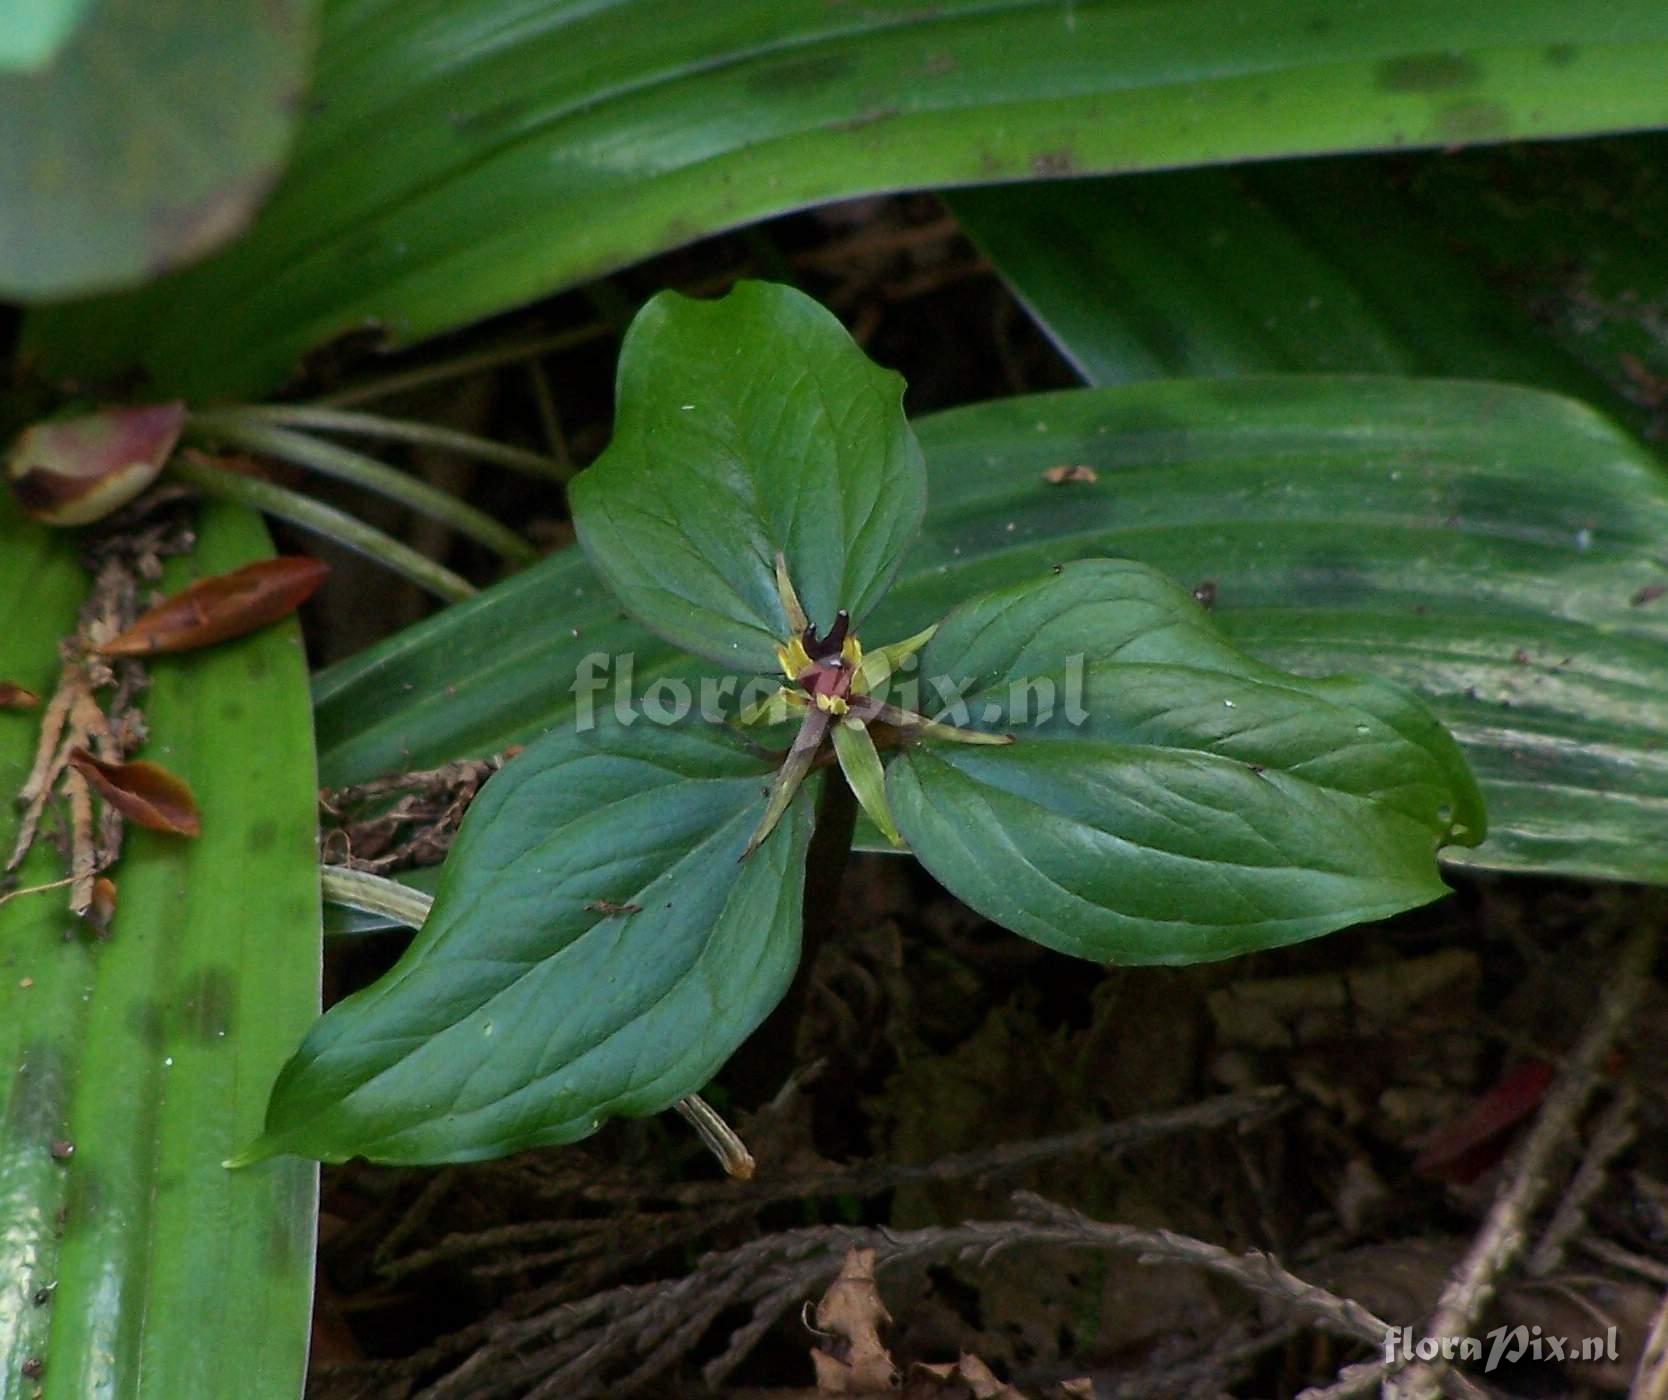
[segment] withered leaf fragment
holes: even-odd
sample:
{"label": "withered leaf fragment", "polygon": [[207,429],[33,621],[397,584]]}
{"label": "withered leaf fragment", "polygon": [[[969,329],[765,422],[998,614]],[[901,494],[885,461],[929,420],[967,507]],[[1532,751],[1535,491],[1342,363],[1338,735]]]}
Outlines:
{"label": "withered leaf fragment", "polygon": [[160,766],[144,760],[122,763],[106,762],[79,748],[68,754],[68,762],[81,774],[104,801],[133,823],[154,831],[195,837],[200,834],[200,816],[189,786]]}
{"label": "withered leaf fragment", "polygon": [[228,573],[199,580],[140,616],[130,628],[96,648],[103,655],[139,656],[197,649],[249,633],[287,616],[312,594],[329,570],[321,561],[301,556],[283,556],[254,563]]}
{"label": "withered leaf fragment", "polygon": [[9,709],[18,710],[35,708],[39,703],[39,696],[13,682],[0,680],[0,710]]}
{"label": "withered leaf fragment", "polygon": [[130,502],[155,480],[174,449],[187,415],[184,403],[178,402],[108,408],[84,415],[34,424],[17,437],[8,455],[6,469],[18,502],[34,518],[56,526],[79,526],[104,517]]}

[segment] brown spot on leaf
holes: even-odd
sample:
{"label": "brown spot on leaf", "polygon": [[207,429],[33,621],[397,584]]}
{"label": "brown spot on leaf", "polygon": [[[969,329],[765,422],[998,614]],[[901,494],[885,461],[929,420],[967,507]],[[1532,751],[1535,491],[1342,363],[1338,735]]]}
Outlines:
{"label": "brown spot on leaf", "polygon": [[1640,588],[1630,597],[1630,606],[1637,608],[1645,606],[1668,593],[1668,584],[1651,584]]}
{"label": "brown spot on leaf", "polygon": [[1377,67],[1374,80],[1380,90],[1388,92],[1443,92],[1476,85],[1482,78],[1481,68],[1474,59],[1462,54],[1436,52],[1403,56],[1383,61]]}
{"label": "brown spot on leaf", "polygon": [[1091,484],[1098,481],[1098,473],[1090,466],[1083,464],[1055,466],[1044,471],[1043,476],[1044,481],[1052,485],[1075,483]]}

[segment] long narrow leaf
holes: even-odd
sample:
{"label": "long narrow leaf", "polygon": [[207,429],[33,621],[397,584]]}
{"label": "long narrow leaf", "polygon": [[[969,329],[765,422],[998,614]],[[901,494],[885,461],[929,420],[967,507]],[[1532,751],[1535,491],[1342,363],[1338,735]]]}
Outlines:
{"label": "long narrow leaf", "polygon": [[[209,651],[153,663],[147,750],[190,784],[202,809],[202,834],[194,842],[132,829],[114,875],[121,895],[110,937],[102,942],[66,914],[62,892],[17,897],[0,908],[0,1239],[7,1266],[0,1283],[0,1363],[8,1385],[38,1361],[46,1396],[115,1395],[293,1397],[301,1390],[310,1315],[317,1177],[309,1164],[291,1160],[232,1175],[220,1163],[258,1128],[271,1077],[317,1011],[320,933],[312,749],[300,640],[291,622]],[[0,626],[9,670],[50,694],[59,635],[70,630],[86,583],[67,540],[30,526],[0,500]],[[232,507],[207,506],[194,556],[168,570],[167,587],[236,567],[270,551],[257,517]],[[31,715],[0,715],[0,781],[9,793],[21,782],[34,736]],[[25,882],[53,879],[60,863],[48,846],[29,859]],[[0,840],[8,846],[17,822],[9,802],[0,808]]]}
{"label": "long narrow leaf", "polygon": [[47,369],[94,377],[138,363],[163,387],[194,399],[259,392],[282,379],[302,352],[337,335],[378,323],[393,341],[417,340],[720,229],[820,201],[879,190],[1166,167],[1318,152],[1428,146],[1647,127],[1668,122],[1668,13],[1652,0],[1620,0],[1606,8],[1598,42],[1590,13],[1559,0],[1482,0],[1463,6],[1389,0],[1366,11],[1294,7],[1285,0],[1201,0],[1158,8],[1081,0],[955,0],[925,8],[912,0],[841,6],[821,0],[738,0],[694,10],[670,0],[565,0],[531,7],[523,0],[431,7],[397,0],[337,0],[328,6],[317,82],[292,168],[252,236],[210,263],[132,297],[52,311],[37,319],[28,337]]}

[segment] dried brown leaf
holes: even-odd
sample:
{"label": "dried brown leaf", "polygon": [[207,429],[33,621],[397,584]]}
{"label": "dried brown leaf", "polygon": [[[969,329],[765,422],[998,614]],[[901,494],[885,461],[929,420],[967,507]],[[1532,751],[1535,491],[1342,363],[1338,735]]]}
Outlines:
{"label": "dried brown leaf", "polygon": [[18,500],[27,512],[45,523],[62,526],[82,525],[104,517],[131,501],[156,478],[174,449],[188,413],[184,403],[178,402],[109,408],[81,416],[33,424],[16,439],[7,458],[7,472]]}
{"label": "dried brown leaf", "polygon": [[322,562],[302,556],[283,556],[253,563],[232,572],[199,580],[140,616],[130,628],[96,648],[103,655],[143,655],[180,652],[205,647],[262,628],[290,614],[319,586],[329,569]]}
{"label": "dried brown leaf", "polygon": [[1092,484],[1098,480],[1098,474],[1095,469],[1085,464],[1055,466],[1044,471],[1043,478],[1048,484],[1055,485],[1074,483]]}
{"label": "dried brown leaf", "polygon": [[103,800],[135,824],[155,831],[195,837],[200,834],[200,816],[189,786],[157,764],[142,760],[125,763],[106,762],[79,748],[68,754],[69,764],[82,775]]}
{"label": "dried brown leaf", "polygon": [[905,1389],[904,1400],[932,1400],[938,1396],[970,1396],[972,1400],[1027,1400],[1021,1391],[997,1378],[985,1363],[976,1356],[964,1353],[956,1363],[925,1364],[917,1363],[911,1367],[909,1384]]}
{"label": "dried brown leaf", "polygon": [[13,682],[0,680],[0,709],[22,710],[34,708],[40,704],[39,696]]}
{"label": "dried brown leaf", "polygon": [[811,1352],[819,1390],[834,1394],[860,1394],[891,1390],[896,1377],[896,1367],[879,1337],[879,1326],[891,1321],[874,1282],[874,1250],[852,1249],[847,1253],[840,1272],[815,1310],[817,1330],[829,1335],[830,1343]]}

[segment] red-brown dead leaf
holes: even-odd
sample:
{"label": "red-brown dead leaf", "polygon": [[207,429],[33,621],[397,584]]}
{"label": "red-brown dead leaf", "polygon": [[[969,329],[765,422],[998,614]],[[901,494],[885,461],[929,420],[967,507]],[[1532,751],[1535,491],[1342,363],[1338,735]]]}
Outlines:
{"label": "red-brown dead leaf", "polygon": [[0,680],[0,710],[7,709],[18,710],[35,708],[39,703],[39,696],[13,682]]}
{"label": "red-brown dead leaf", "polygon": [[173,450],[188,415],[184,403],[178,402],[107,408],[84,415],[34,424],[16,438],[5,465],[18,501],[29,514],[51,525],[74,526],[100,519],[131,501],[157,477]]}
{"label": "red-brown dead leaf", "polygon": [[67,760],[105,801],[127,819],[149,830],[194,837],[200,834],[200,816],[189,786],[160,766],[143,760],[124,763],[106,762],[79,748],[72,750]]}
{"label": "red-brown dead leaf", "polygon": [[329,569],[323,562],[300,556],[283,556],[253,563],[231,572],[199,580],[140,616],[130,628],[96,648],[103,655],[148,655],[197,649],[246,634],[277,621],[293,612],[319,586]]}

